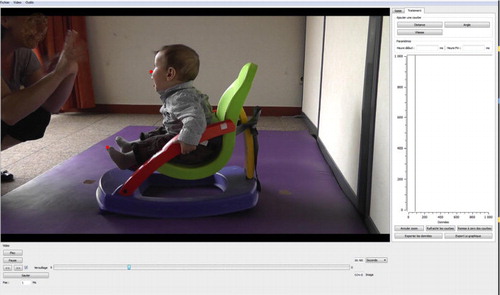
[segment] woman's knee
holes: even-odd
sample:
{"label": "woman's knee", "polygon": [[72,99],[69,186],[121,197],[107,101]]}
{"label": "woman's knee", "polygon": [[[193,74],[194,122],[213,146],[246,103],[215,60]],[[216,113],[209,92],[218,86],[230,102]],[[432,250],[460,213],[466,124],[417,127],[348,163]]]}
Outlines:
{"label": "woman's knee", "polygon": [[39,108],[34,112],[29,115],[14,125],[7,125],[2,120],[2,137],[7,134],[16,139],[23,142],[26,141],[39,139],[43,137],[45,133],[46,129],[50,122],[51,117],[51,113],[42,108]]}

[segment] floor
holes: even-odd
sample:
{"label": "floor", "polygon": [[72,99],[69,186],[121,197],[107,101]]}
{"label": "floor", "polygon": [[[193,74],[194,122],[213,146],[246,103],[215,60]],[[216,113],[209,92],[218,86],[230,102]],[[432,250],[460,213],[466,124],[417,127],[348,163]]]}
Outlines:
{"label": "floor", "polygon": [[[104,114],[82,113],[62,113],[64,114],[53,115],[44,137],[40,140],[23,143],[1,152],[0,165],[2,170],[6,169],[15,176],[15,181],[1,184],[1,194],[4,195],[57,165],[89,148],[89,147],[113,134],[127,126],[135,125],[158,126],[161,122],[161,116],[154,114]],[[261,130],[296,131],[308,129],[301,116],[295,117],[261,117],[257,127]]]}

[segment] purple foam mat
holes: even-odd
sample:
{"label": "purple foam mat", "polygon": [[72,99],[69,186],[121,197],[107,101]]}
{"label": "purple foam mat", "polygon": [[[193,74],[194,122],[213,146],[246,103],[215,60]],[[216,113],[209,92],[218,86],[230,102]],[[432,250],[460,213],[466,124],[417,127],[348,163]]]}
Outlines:
{"label": "purple foam mat", "polygon": [[[141,218],[115,214],[100,214],[96,199],[96,191],[100,177],[107,171],[115,167],[105,149],[105,145],[116,146],[114,138],[118,135],[130,140],[136,139],[141,131],[151,130],[149,126],[129,126],[43,174],[22,186],[1,197],[1,226],[3,234],[109,234],[156,234],[160,233],[183,234],[367,234],[368,231],[351,203],[344,195],[320,152],[315,140],[307,131],[259,131],[259,144],[258,173],[262,188],[257,206],[252,209],[240,212],[218,216],[200,218],[168,219]],[[236,148],[228,165],[244,166],[244,148],[242,136],[238,136]]]}

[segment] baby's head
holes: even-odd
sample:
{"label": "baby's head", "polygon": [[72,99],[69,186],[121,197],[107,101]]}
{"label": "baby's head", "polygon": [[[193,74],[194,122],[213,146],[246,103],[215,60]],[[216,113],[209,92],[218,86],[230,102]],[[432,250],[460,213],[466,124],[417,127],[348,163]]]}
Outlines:
{"label": "baby's head", "polygon": [[178,84],[193,80],[197,77],[199,70],[199,56],[194,50],[187,46],[180,44],[166,45],[156,52],[155,61],[155,69],[153,70],[152,77],[154,81],[156,90],[158,91],[162,91]]}

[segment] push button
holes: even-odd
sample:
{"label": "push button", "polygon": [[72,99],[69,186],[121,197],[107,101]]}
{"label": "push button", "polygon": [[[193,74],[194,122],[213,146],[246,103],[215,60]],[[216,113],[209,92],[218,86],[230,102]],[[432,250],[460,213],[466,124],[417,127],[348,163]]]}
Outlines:
{"label": "push button", "polygon": [[17,249],[13,250],[3,250],[3,256],[22,256],[23,254],[23,250]]}

